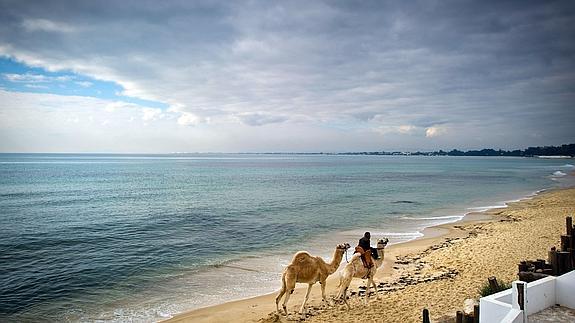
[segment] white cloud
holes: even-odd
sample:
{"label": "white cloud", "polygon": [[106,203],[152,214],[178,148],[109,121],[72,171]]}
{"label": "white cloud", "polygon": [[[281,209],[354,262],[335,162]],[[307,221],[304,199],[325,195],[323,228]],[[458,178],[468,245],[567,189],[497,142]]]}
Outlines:
{"label": "white cloud", "polygon": [[259,112],[257,113],[242,113],[237,116],[240,121],[244,124],[252,126],[260,126],[268,124],[276,123],[280,123],[284,122],[288,120],[288,118],[284,116],[274,115]]}
{"label": "white cloud", "polygon": [[184,111],[178,119],[177,118],[177,122],[179,125],[186,126],[196,126],[205,121],[201,118],[191,113],[185,112]]}
{"label": "white cloud", "polygon": [[36,74],[28,73],[22,74],[4,73],[3,76],[5,79],[11,82],[24,83],[36,83],[59,82],[64,82],[69,81],[73,78],[69,76],[49,76],[40,74]]}
{"label": "white cloud", "polygon": [[113,101],[106,104],[104,110],[108,112],[114,112],[120,109],[140,108],[143,108],[135,104],[121,101]]}
{"label": "white cloud", "polygon": [[408,134],[412,133],[417,130],[417,127],[416,127],[412,125],[402,125],[398,127],[398,132],[404,134]]}
{"label": "white cloud", "polygon": [[37,89],[49,89],[49,87],[45,85],[33,84],[26,84],[24,85],[26,88]]}
{"label": "white cloud", "polygon": [[398,126],[384,125],[377,125],[372,128],[375,132],[384,135],[392,134],[409,135],[422,135],[422,128],[411,125],[402,125]]}
{"label": "white cloud", "polygon": [[65,23],[52,21],[47,19],[26,19],[22,22],[22,26],[26,31],[33,32],[41,31],[45,32],[49,32],[68,33],[76,31],[77,30],[70,25]]}
{"label": "white cloud", "polygon": [[433,126],[426,129],[426,137],[431,138],[441,136],[447,134],[448,130],[446,127],[442,126]]}
{"label": "white cloud", "polygon": [[142,120],[146,122],[151,121],[153,121],[163,117],[163,114],[161,109],[153,108],[142,108]]}

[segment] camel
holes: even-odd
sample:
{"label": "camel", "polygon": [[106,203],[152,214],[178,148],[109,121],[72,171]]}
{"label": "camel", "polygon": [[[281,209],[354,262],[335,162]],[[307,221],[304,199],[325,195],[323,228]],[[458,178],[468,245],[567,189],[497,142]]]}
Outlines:
{"label": "camel", "polygon": [[384,250],[389,240],[386,238],[378,240],[377,245],[378,259],[374,261],[374,265],[372,268],[368,269],[364,266],[359,253],[355,253],[349,262],[340,273],[339,291],[335,299],[342,299],[349,309],[350,307],[347,301],[346,293],[353,278],[368,278],[367,288],[365,293],[367,302],[369,295],[371,285],[373,285],[376,293],[376,296],[379,300],[379,296],[377,292],[377,287],[374,281],[374,277],[378,269],[383,263],[385,254]]}
{"label": "camel", "polygon": [[312,286],[319,280],[321,287],[323,301],[328,302],[325,293],[325,286],[327,277],[335,272],[339,268],[343,255],[351,246],[347,243],[336,245],[333,257],[330,263],[326,263],[321,257],[311,255],[305,251],[300,251],[295,254],[290,264],[285,269],[282,275],[282,287],[276,299],[276,307],[278,314],[282,314],[279,308],[279,302],[283,295],[286,294],[282,306],[286,316],[288,314],[286,305],[295,288],[296,283],[307,283],[308,287],[303,304],[301,305],[300,314],[305,316],[305,305],[308,300]]}

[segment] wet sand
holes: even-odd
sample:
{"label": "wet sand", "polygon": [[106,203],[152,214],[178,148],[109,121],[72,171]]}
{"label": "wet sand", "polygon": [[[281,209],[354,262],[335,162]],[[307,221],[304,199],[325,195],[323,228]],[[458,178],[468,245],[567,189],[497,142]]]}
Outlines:
{"label": "wet sand", "polygon": [[[364,297],[355,295],[350,298],[351,310],[340,304],[330,306],[322,304],[319,284],[314,285],[308,304],[308,322],[421,322],[421,312],[424,307],[430,310],[432,320],[442,320],[455,315],[455,311],[462,309],[464,298],[477,298],[480,287],[491,275],[508,282],[516,279],[517,263],[525,259],[546,258],[548,249],[552,246],[558,246],[567,215],[575,215],[575,188],[545,192],[531,199],[510,203],[509,207],[469,214],[461,221],[425,229],[423,238],[387,247],[384,263],[376,275],[376,283],[380,284],[379,300],[372,296],[366,306]],[[288,304],[289,316],[278,316],[275,312],[275,293],[195,310],[177,315],[166,322],[281,322],[299,320],[300,316],[295,313],[299,308],[306,290],[306,284],[299,284]],[[335,296],[339,275],[337,271],[328,280],[326,289],[328,296]],[[357,291],[359,286],[364,284],[364,280],[354,279],[351,286],[351,291]],[[379,238],[374,236],[372,242]]]}

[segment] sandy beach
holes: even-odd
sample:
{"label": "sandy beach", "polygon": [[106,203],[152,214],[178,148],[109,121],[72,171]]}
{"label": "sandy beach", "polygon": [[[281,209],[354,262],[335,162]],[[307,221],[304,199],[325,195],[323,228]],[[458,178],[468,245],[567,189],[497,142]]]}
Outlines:
{"label": "sandy beach", "polygon": [[[544,192],[532,198],[509,204],[507,208],[493,209],[485,212],[468,214],[462,221],[426,229],[424,237],[408,242],[390,246],[386,250],[385,260],[375,279],[383,291],[379,293],[379,300],[372,296],[366,306],[363,297],[350,297],[351,310],[340,304],[332,306],[322,305],[319,284],[313,288],[308,307],[308,322],[420,322],[422,308],[429,308],[432,320],[440,321],[454,316],[456,311],[462,309],[465,298],[477,298],[480,286],[492,275],[508,283],[516,278],[517,264],[520,260],[546,258],[549,247],[559,246],[560,234],[564,231],[565,216],[575,214],[575,188]],[[300,319],[295,313],[302,303],[306,285],[299,284],[288,305],[289,317],[280,317],[275,312],[275,293],[200,309],[177,315],[166,322],[282,322]],[[335,296],[339,273],[335,272],[328,280],[327,292],[330,297]],[[363,280],[356,279],[352,282],[351,291],[357,291]]]}

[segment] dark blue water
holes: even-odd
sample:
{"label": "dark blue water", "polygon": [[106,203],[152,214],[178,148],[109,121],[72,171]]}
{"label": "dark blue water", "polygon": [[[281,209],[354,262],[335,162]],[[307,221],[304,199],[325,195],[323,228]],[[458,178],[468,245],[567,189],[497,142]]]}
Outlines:
{"label": "dark blue water", "polygon": [[[369,229],[408,238],[415,236],[418,230],[432,223],[427,218],[462,214],[466,207],[477,207],[523,196],[538,190],[565,185],[572,167],[569,161],[517,158],[409,157],[291,155],[82,155],[1,154],[0,162],[0,320],[122,320],[128,318],[147,320],[158,319],[182,310],[274,290],[281,266],[293,251],[301,247],[331,254],[331,245],[325,245],[326,237],[335,232]],[[232,270],[227,264],[240,264],[256,270],[257,275]],[[231,286],[239,278],[258,282],[259,287]],[[263,256],[270,265],[261,265]]]}

